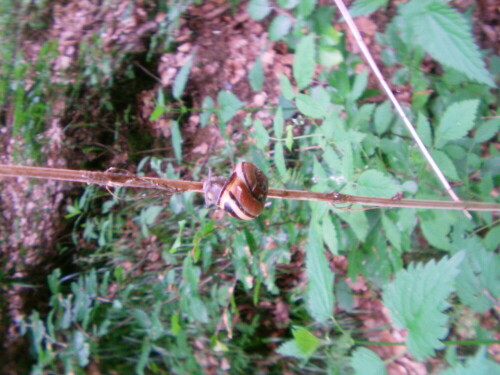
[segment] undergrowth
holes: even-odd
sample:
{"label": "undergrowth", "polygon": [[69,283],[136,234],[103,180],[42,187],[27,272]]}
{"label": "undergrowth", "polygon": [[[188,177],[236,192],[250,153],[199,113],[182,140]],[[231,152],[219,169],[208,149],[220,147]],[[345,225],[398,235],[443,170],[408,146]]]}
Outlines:
{"label": "undergrowth", "polygon": [[[428,366],[439,357],[441,373],[493,373],[499,369],[485,350],[499,334],[480,325],[482,317],[494,320],[500,294],[498,214],[473,212],[471,221],[461,212],[402,209],[380,210],[343,210],[327,204],[275,200],[255,221],[216,220],[197,194],[128,200],[124,191],[114,191],[112,195],[88,186],[67,208],[67,218],[73,227],[72,240],[64,245],[80,250],[75,260],[82,272],[65,275],[57,268],[47,279],[51,295],[47,314],[31,310],[19,323],[21,333],[28,336],[34,375],[54,371],[79,374],[96,367],[103,373],[280,373],[287,372],[383,374],[394,358],[382,359],[372,349],[387,342],[368,344],[369,330],[356,322],[358,298],[371,298],[387,308],[395,326],[408,331],[403,344],[410,357]],[[359,70],[362,58],[346,50],[346,36],[332,25],[332,18],[339,19],[334,6],[318,7],[315,1],[251,0],[246,10],[254,20],[267,21],[270,41],[284,41],[294,53],[293,77],[280,76],[280,105],[265,110],[273,113],[273,125],[267,127],[249,111],[240,128],[247,138],[239,153],[226,136],[222,154],[209,159],[216,172],[239,160],[250,160],[266,173],[273,187],[386,197],[446,199],[446,195],[388,101],[368,84],[369,70]],[[490,51],[480,49],[471,32],[471,19],[440,0],[410,1],[400,5],[384,31],[375,36],[382,48],[381,61],[392,75],[386,78],[394,85],[407,87],[412,97],[402,105],[434,158],[462,200],[499,201],[492,193],[498,185],[499,152],[494,143],[499,127],[496,81],[500,59]],[[13,48],[1,44],[7,56],[2,62],[2,107],[9,97],[19,111],[12,134],[22,131],[28,144],[33,144],[39,127],[46,122],[45,96],[53,89],[47,71],[56,41],[47,43],[40,54],[39,76],[28,93],[22,84],[29,67],[15,59]],[[173,155],[144,157],[137,167],[138,173],[153,169],[160,177],[179,178],[178,166],[183,164],[181,117],[170,121]],[[200,119],[202,128],[215,119],[221,131],[246,104],[230,91],[220,91],[217,96],[204,98]],[[191,59],[177,74],[173,88],[159,89],[152,121],[167,115],[173,105],[183,114],[198,110],[181,103],[195,59]],[[126,56],[101,55],[97,47],[82,48],[81,84],[91,86],[104,81],[102,67],[119,67]],[[188,2],[179,1],[162,10],[169,14],[151,42],[150,56],[169,43]],[[265,77],[260,57],[248,71],[251,89],[261,91]],[[383,0],[357,0],[352,14],[370,13],[388,4]],[[368,295],[348,286],[360,275],[366,280]],[[347,269],[335,274],[332,270],[339,259],[347,259]],[[469,345],[478,349],[466,357],[460,349]],[[200,180],[206,173],[197,166],[191,174]],[[431,61],[436,70],[421,69]],[[388,327],[369,327],[377,332]]]}

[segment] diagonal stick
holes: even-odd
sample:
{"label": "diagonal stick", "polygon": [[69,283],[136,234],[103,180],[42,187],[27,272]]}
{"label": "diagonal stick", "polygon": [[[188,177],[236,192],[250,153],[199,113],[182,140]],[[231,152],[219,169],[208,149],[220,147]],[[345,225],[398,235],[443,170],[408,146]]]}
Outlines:
{"label": "diagonal stick", "polygon": [[[440,182],[454,201],[458,202],[462,201],[460,199],[453,190],[440,169],[421,140],[415,129],[407,117],[398,101],[392,92],[362,38],[359,31],[342,0],[334,0],[334,1],[353,35],[361,51],[386,94],[389,98],[399,115],[402,119],[408,130],[418,146],[421,152],[437,176]],[[465,215],[470,219],[472,218],[469,212],[464,211]]]}

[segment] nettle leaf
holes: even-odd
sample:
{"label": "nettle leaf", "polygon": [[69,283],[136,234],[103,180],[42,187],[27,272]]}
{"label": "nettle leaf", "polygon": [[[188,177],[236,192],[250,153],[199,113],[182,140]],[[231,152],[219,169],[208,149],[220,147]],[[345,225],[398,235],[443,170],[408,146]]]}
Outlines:
{"label": "nettle leaf", "polygon": [[172,90],[173,97],[177,99],[180,99],[184,90],[191,69],[193,58],[193,54],[187,59],[186,63],[182,66],[175,78]]}
{"label": "nettle leaf", "polygon": [[456,181],[460,179],[456,170],[455,166],[452,161],[445,152],[438,150],[431,150],[431,154],[436,163],[447,177],[452,180]]}
{"label": "nettle leaf", "polygon": [[292,332],[295,340],[300,350],[305,353],[309,356],[313,354],[322,341],[315,336],[304,327],[295,327]]}
{"label": "nettle leaf", "polygon": [[319,101],[314,99],[309,95],[298,93],[296,100],[297,107],[300,112],[309,117],[316,118],[324,118],[326,114],[326,109]]}
{"label": "nettle leaf", "polygon": [[267,16],[270,12],[271,11],[271,7],[268,0],[250,0],[249,4],[248,5],[248,12],[252,18],[253,19],[257,21],[261,20]]}
{"label": "nettle leaf", "polygon": [[476,248],[467,250],[467,255],[464,261],[461,265],[461,272],[457,279],[457,292],[462,302],[471,307],[472,310],[479,313],[484,313],[494,306],[494,301],[500,299],[500,257],[499,255],[481,248]]}
{"label": "nettle leaf", "polygon": [[370,350],[366,348],[360,347],[353,352],[351,359],[351,364],[354,369],[356,375],[386,375],[387,373],[385,365],[381,358],[377,354]]}
{"label": "nettle leaf", "polygon": [[334,293],[333,295],[334,275],[328,265],[323,244],[315,227],[315,223],[311,222],[309,233],[309,239],[306,245],[306,272],[308,280],[308,284],[306,294],[306,308],[310,316],[314,318],[317,322],[325,322],[333,315]]}
{"label": "nettle leaf", "polygon": [[272,41],[276,41],[282,39],[286,35],[287,35],[292,25],[292,18],[287,15],[283,14],[279,14],[272,20],[269,29],[269,37]]}
{"label": "nettle leaf", "polygon": [[441,119],[435,135],[435,145],[438,149],[442,147],[449,141],[459,139],[465,136],[469,130],[473,128],[479,103],[479,100],[475,99],[471,100],[466,100],[452,104],[448,106]]}
{"label": "nettle leaf", "polygon": [[334,255],[338,255],[338,243],[336,227],[335,226],[329,213],[324,216],[322,223],[322,230],[324,243],[327,245],[330,251]]}
{"label": "nettle leaf", "polygon": [[205,127],[213,112],[214,106],[214,102],[212,98],[208,96],[207,96],[203,99],[202,104],[202,108],[203,110],[200,115],[200,123],[202,127]]}
{"label": "nettle leaf", "polygon": [[233,118],[236,112],[245,104],[237,98],[232,92],[228,91],[221,91],[218,95],[217,100],[220,107],[220,111],[219,114],[222,122],[226,122]]}
{"label": "nettle leaf", "polygon": [[360,98],[364,91],[365,91],[368,81],[368,77],[366,71],[364,71],[356,75],[352,88],[347,96],[347,100],[353,101],[353,102]]}
{"label": "nettle leaf", "polygon": [[401,191],[401,186],[393,179],[387,176],[381,172],[376,170],[371,169],[362,173],[357,182],[358,188],[358,193],[361,195],[365,195],[375,197],[380,197],[389,198],[393,196],[398,192]]}
{"label": "nettle leaf", "polygon": [[409,351],[416,360],[421,360],[433,356],[436,349],[440,349],[445,346],[440,340],[444,339],[448,333],[447,323],[449,317],[442,312],[450,306],[445,299],[454,291],[453,283],[459,271],[459,267],[464,258],[465,254],[462,250],[451,258],[445,257],[437,263],[433,260],[425,264],[410,264],[407,270],[401,270],[396,273],[395,279],[384,288],[383,303],[390,311],[391,318],[397,327],[404,329],[408,329],[407,344]]}
{"label": "nettle leaf", "polygon": [[402,237],[400,229],[398,229],[397,225],[385,214],[383,214],[382,219],[382,224],[385,232],[388,239],[391,243],[396,249],[401,250],[402,244]]}
{"label": "nettle leaf", "polygon": [[356,17],[370,13],[387,4],[388,0],[356,0],[349,10],[352,17]]}
{"label": "nettle leaf", "polygon": [[287,171],[284,156],[283,143],[278,141],[275,145],[274,152],[274,161],[279,173],[282,178],[286,178],[287,176]]}
{"label": "nettle leaf", "polygon": [[273,122],[273,126],[274,134],[276,138],[282,138],[283,134],[284,120],[283,115],[283,111],[281,106],[279,106],[276,111],[275,114]]}
{"label": "nettle leaf", "polygon": [[400,8],[401,14],[405,22],[405,27],[409,27],[413,31],[411,41],[422,48],[430,55],[442,64],[457,70],[472,80],[494,87],[495,83],[487,69],[477,46],[474,42],[470,25],[463,16],[448,5],[441,1],[412,1]]}
{"label": "nettle leaf", "polygon": [[293,64],[293,76],[297,83],[299,90],[306,88],[311,82],[313,77],[315,66],[315,34],[309,34],[309,35],[302,37],[299,42],[296,49]]}

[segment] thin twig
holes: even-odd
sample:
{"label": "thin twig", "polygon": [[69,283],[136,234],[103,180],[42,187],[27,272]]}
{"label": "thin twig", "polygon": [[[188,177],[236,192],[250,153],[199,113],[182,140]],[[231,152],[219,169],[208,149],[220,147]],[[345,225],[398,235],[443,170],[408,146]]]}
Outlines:
{"label": "thin twig", "polygon": [[[407,117],[398,101],[391,90],[363,40],[359,31],[342,0],[334,0],[356,41],[360,49],[383,89],[384,90],[418,146],[421,152],[431,167],[445,189],[455,202],[460,202],[460,199],[453,190],[440,169],[423,143],[415,129]],[[465,211],[465,215],[471,220],[471,215]]]}
{"label": "thin twig", "polygon": [[[34,178],[76,182],[112,187],[140,188],[161,190],[169,194],[191,191],[199,193],[203,193],[203,182],[180,180],[174,180],[151,177],[143,177],[125,173],[103,172],[37,167],[0,165],[0,176]],[[403,199],[397,196],[390,198],[383,198],[351,195],[334,192],[328,193],[320,193],[308,191],[291,190],[270,188],[268,194],[268,198],[279,199],[286,199],[327,202],[342,208],[351,205],[361,205],[373,207],[388,208],[398,207],[428,209],[438,209],[484,211],[500,211],[500,204],[480,202],[471,202],[463,201],[459,202],[447,201]]]}

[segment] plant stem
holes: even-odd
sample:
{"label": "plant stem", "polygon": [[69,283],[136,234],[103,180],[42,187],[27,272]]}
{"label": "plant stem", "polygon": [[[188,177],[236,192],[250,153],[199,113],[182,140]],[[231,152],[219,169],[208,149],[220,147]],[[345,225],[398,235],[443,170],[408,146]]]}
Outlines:
{"label": "plant stem", "polygon": [[[21,177],[47,179],[63,181],[79,182],[111,187],[120,187],[139,188],[163,190],[170,194],[190,191],[203,193],[203,182],[180,180],[173,180],[151,177],[142,177],[126,173],[104,172],[37,167],[0,165],[0,176]],[[442,209],[484,211],[500,211],[500,204],[492,203],[463,201],[459,202],[430,200],[400,199],[399,197],[383,198],[349,195],[335,192],[327,193],[269,188],[268,198],[279,199],[287,199],[313,201],[324,201],[335,205],[342,204],[347,209],[344,205],[364,205],[378,208],[385,207],[399,207],[429,209]]]}

